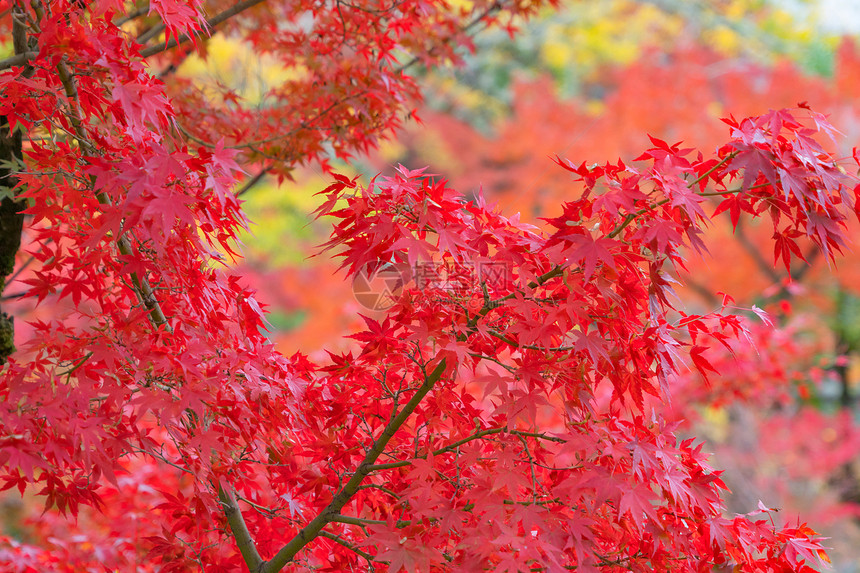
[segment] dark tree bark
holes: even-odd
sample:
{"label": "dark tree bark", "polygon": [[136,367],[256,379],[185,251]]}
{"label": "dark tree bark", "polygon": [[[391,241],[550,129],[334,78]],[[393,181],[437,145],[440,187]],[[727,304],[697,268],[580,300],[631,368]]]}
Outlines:
{"label": "dark tree bark", "polygon": [[[2,199],[0,203],[0,294],[5,289],[6,279],[14,270],[16,255],[20,247],[24,216],[21,212],[24,208],[23,202],[17,200],[19,180],[16,173],[23,160],[22,145],[22,137],[20,131],[11,129],[7,116],[0,116],[0,195]],[[0,364],[5,364],[9,356],[15,351],[14,342],[14,328],[13,317],[0,309]],[[13,43],[16,54],[26,53],[28,49],[28,42],[23,12],[16,8],[13,14]],[[32,68],[26,68],[21,72],[26,75],[32,75]]]}

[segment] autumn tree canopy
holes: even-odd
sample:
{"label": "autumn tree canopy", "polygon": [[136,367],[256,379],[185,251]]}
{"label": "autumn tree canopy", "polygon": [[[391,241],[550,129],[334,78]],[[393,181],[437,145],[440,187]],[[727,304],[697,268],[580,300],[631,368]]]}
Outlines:
{"label": "autumn tree canopy", "polygon": [[[804,107],[724,120],[725,138],[715,149],[693,150],[657,139],[635,159],[585,165],[557,158],[557,176],[569,182],[572,196],[543,230],[495,208],[480,195],[464,196],[419,166],[400,167],[396,176],[360,181],[332,172],[315,214],[333,225],[322,255],[340,259],[344,279],[383,269],[400,273],[399,296],[354,337],[356,350],[314,361],[303,355],[281,356],[266,338],[264,304],[233,269],[238,231],[247,225],[238,197],[266,173],[285,178],[298,165],[365,151],[402,124],[421,97],[414,70],[454,61],[485,25],[510,29],[544,3],[519,1],[225,2],[162,0],[133,5],[117,0],[0,1],[11,53],[0,63],[3,200],[0,249],[7,282],[26,286],[22,297],[51,310],[21,324],[4,315],[0,421],[0,484],[44,505],[45,514],[24,537],[1,539],[0,562],[11,571],[273,571],[292,570],[701,571],[722,567],[743,571],[809,571],[827,559],[816,533],[804,523],[777,525],[763,504],[748,515],[724,515],[722,480],[695,439],[679,440],[662,407],[676,378],[689,368],[709,380],[720,375],[706,357],[707,349],[748,335],[750,327],[727,295],[713,313],[687,314],[676,302],[672,290],[690,252],[706,254],[701,230],[713,217],[759,217],[772,226],[776,261],[788,267],[807,243],[832,260],[846,247],[845,225],[855,211],[857,180],[826,149],[833,130],[822,113]],[[238,37],[289,73],[253,104],[227,86],[200,86],[175,72],[214,32]]]}

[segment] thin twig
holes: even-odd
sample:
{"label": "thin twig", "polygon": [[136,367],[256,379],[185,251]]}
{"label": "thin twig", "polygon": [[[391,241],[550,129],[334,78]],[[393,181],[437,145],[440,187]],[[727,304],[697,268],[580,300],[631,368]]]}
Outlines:
{"label": "thin twig", "polygon": [[735,157],[740,153],[737,151],[733,151],[727,155],[717,163],[710,168],[694,180],[688,184],[688,188],[692,189],[696,185],[711,175],[715,171],[727,162]]}
{"label": "thin twig", "polygon": [[[368,553],[363,551],[345,540],[341,537],[330,533],[326,531],[319,531],[320,536],[331,540],[350,550],[363,558],[370,563],[376,562],[375,557]],[[388,563],[384,561],[379,561],[379,563]]]}
{"label": "thin twig", "polygon": [[734,228],[734,234],[743,248],[750,256],[761,271],[773,282],[780,282],[782,279],[779,272],[764,257],[759,249],[751,240],[745,231],[745,227],[743,223],[744,219],[739,218]]}
{"label": "thin twig", "polygon": [[85,364],[92,356],[94,352],[90,351],[81,359],[68,370],[63,372],[58,375],[61,376],[69,376],[78,369]]}
{"label": "thin twig", "polygon": [[[564,439],[540,433],[528,432],[517,430],[509,430],[505,427],[482,430],[437,450],[433,451],[432,455],[435,457],[453,451],[469,442],[495,435],[507,433],[521,438],[528,437],[550,441],[558,443],[566,443]],[[369,471],[379,471],[403,467],[411,465],[413,460],[404,460],[402,461],[376,464],[368,468]],[[426,459],[428,456],[420,456],[413,459]]]}
{"label": "thin twig", "polygon": [[[467,24],[459,29],[460,33],[465,33],[470,31],[492,14],[501,10],[505,3],[501,1],[496,1],[475,17]],[[394,70],[396,73],[400,73],[420,62],[421,58],[415,56],[410,60]],[[435,47],[428,52],[428,55],[434,51]]]}
{"label": "thin twig", "polygon": [[[355,525],[363,527],[367,525],[386,525],[388,522],[384,520],[379,520],[336,514],[330,520],[331,522],[342,523],[342,524]],[[412,522],[408,520],[399,520],[395,523],[395,527],[402,528],[409,526]]]}
{"label": "thin twig", "polygon": [[31,255],[11,276],[7,279],[6,284],[7,285],[14,281],[25,269],[35,261],[35,255]]}
{"label": "thin twig", "polygon": [[146,3],[134,9],[128,13],[124,16],[116,19],[112,22],[115,26],[119,27],[130,21],[142,16],[148,14],[150,10],[150,5],[148,1]]}
{"label": "thin twig", "polygon": [[279,510],[277,510],[258,504],[247,498],[241,496],[237,494],[235,494],[238,501],[241,501],[249,505],[254,509],[260,513],[269,516],[267,517],[272,517],[277,515]]}

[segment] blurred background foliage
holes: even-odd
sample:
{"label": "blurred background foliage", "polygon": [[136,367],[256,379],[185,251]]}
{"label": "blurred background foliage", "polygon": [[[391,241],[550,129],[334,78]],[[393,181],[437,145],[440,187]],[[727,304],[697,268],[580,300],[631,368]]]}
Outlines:
{"label": "blurred background foliage", "polygon": [[478,36],[478,51],[467,59],[467,65],[453,74],[436,74],[430,79],[435,92],[428,102],[431,107],[447,110],[475,124],[491,130],[494,120],[504,117],[512,102],[514,80],[551,75],[555,94],[562,98],[585,97],[594,113],[604,112],[600,77],[607,68],[627,66],[650,54],[671,52],[679,46],[700,45],[710,48],[727,60],[741,58],[768,66],[786,58],[806,71],[821,75],[832,74],[833,54],[839,40],[838,35],[826,33],[819,24],[812,1],[790,6],[763,0],[698,1],[678,0],[635,1],[631,0],[599,0],[590,2],[568,2],[562,10],[522,24],[521,33],[512,38],[500,31]]}

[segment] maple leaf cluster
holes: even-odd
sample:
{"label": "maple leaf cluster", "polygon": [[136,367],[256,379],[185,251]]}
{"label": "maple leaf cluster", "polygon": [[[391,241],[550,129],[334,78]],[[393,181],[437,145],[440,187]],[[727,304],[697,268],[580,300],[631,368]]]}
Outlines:
{"label": "maple leaf cluster", "polygon": [[[854,209],[854,181],[810,138],[824,117],[810,112],[811,128],[784,110],[742,121],[727,120],[735,137],[709,159],[657,140],[634,167],[623,163],[577,167],[560,160],[585,186],[580,199],[565,204],[563,215],[547,220],[555,231],[549,236],[489,209],[480,196],[470,202],[419,172],[401,171],[402,176],[381,181],[349,198],[346,207],[337,210],[335,200],[355,183],[344,179],[334,185],[321,211],[339,219],[328,248],[343,247],[344,265],[352,272],[376,259],[413,265],[422,257],[472,268],[502,264],[510,271],[509,282],[483,281],[470,293],[459,288],[438,292],[425,288],[405,295],[386,322],[357,337],[365,344],[363,354],[343,361],[353,365],[368,352],[391,359],[399,341],[429,340],[440,358],[459,365],[463,386],[444,400],[446,417],[465,399],[481,408],[464,413],[466,420],[493,420],[503,434],[512,433],[523,444],[518,454],[522,470],[517,487],[533,499],[515,497],[512,486],[503,493],[504,523],[518,523],[517,513],[579,510],[591,533],[609,520],[637,534],[638,545],[629,540],[607,553],[580,550],[573,563],[600,565],[599,555],[627,555],[623,566],[670,570],[687,567],[674,561],[690,546],[691,525],[699,520],[702,546],[692,545],[690,561],[698,561],[712,549],[725,549],[726,540],[711,538],[721,483],[689,441],[639,468],[641,440],[666,453],[665,427],[644,421],[645,395],[663,398],[680,369],[690,366],[706,379],[715,370],[704,353],[712,343],[728,346],[733,338],[750,336],[742,318],[722,311],[703,316],[687,314],[673,305],[672,275],[683,267],[682,246],[702,251],[701,226],[709,219],[700,204],[711,194],[722,198],[717,214],[741,198],[750,215],[769,214],[777,241],[784,240],[781,223],[814,241],[831,257],[842,243],[842,234],[820,234],[809,215],[817,211],[829,212],[830,229],[839,229]],[[604,475],[605,482],[582,499],[551,487],[563,470]],[[781,167],[801,162],[797,157],[815,157],[799,195],[794,195]],[[449,479],[455,468],[474,468],[481,457],[440,471],[437,453],[433,459],[439,479],[457,489],[481,484]],[[518,534],[538,545],[543,530],[521,520]],[[631,466],[614,458],[606,475],[601,456],[620,447]],[[455,444],[482,439],[487,431],[479,424],[470,437],[450,436]],[[645,551],[640,535],[653,526],[661,533]],[[583,541],[573,530],[562,546],[570,549]],[[573,513],[545,531],[558,535]],[[488,482],[492,490],[512,479],[501,475]],[[723,564],[724,552],[711,554],[712,564]],[[538,428],[564,428],[563,433],[539,432]],[[545,548],[534,562],[545,563],[549,552]],[[756,559],[728,552],[741,563]],[[666,516],[683,516],[684,528]],[[618,483],[620,467],[630,482]],[[786,559],[785,547],[770,554]],[[576,476],[575,483],[592,483],[590,478]],[[672,538],[681,528],[685,541]],[[592,505],[596,499],[607,504],[599,509]],[[468,512],[481,513],[481,503]],[[486,522],[500,522],[494,513]],[[559,555],[559,566],[570,565]]]}
{"label": "maple leaf cluster", "polygon": [[[27,216],[26,248],[35,265],[22,278],[28,298],[50,306],[54,316],[34,319],[0,376],[0,487],[43,496],[46,508],[29,542],[0,538],[0,566],[12,571],[58,570],[278,571],[290,564],[305,570],[626,570],[701,571],[733,566],[740,571],[807,571],[827,558],[814,531],[802,524],[777,527],[767,506],[748,516],[723,516],[721,479],[694,440],[680,440],[655,406],[683,367],[715,376],[705,349],[747,334],[745,320],[724,309],[705,315],[686,315],[673,301],[672,283],[684,268],[683,248],[703,252],[704,196],[721,196],[720,212],[771,217],[778,260],[788,263],[802,237],[833,258],[844,244],[843,226],[856,204],[856,183],[813,138],[830,127],[819,113],[780,111],[729,123],[732,139],[709,157],[658,140],[633,164],[575,165],[559,160],[583,190],[543,232],[416,169],[361,185],[337,174],[316,214],[336,219],[327,249],[340,257],[349,276],[382,265],[435,265],[463,281],[404,281],[401,295],[383,317],[367,317],[355,350],[315,364],[303,355],[281,356],[266,339],[263,306],[224,262],[246,222],[233,189],[244,165],[284,175],[296,164],[365,148],[400,121],[417,89],[399,58],[403,52],[429,64],[451,57],[474,25],[532,12],[540,3],[475,2],[468,11],[440,2],[245,2],[206,4],[216,15],[206,20],[203,3],[161,0],[126,14],[124,1],[42,2],[3,2],[11,28],[30,37],[2,67],[0,113],[27,141],[12,191]],[[156,77],[153,64],[175,66],[210,27],[222,24],[304,72],[274,92],[272,107],[255,110],[203,100],[168,67]]]}

